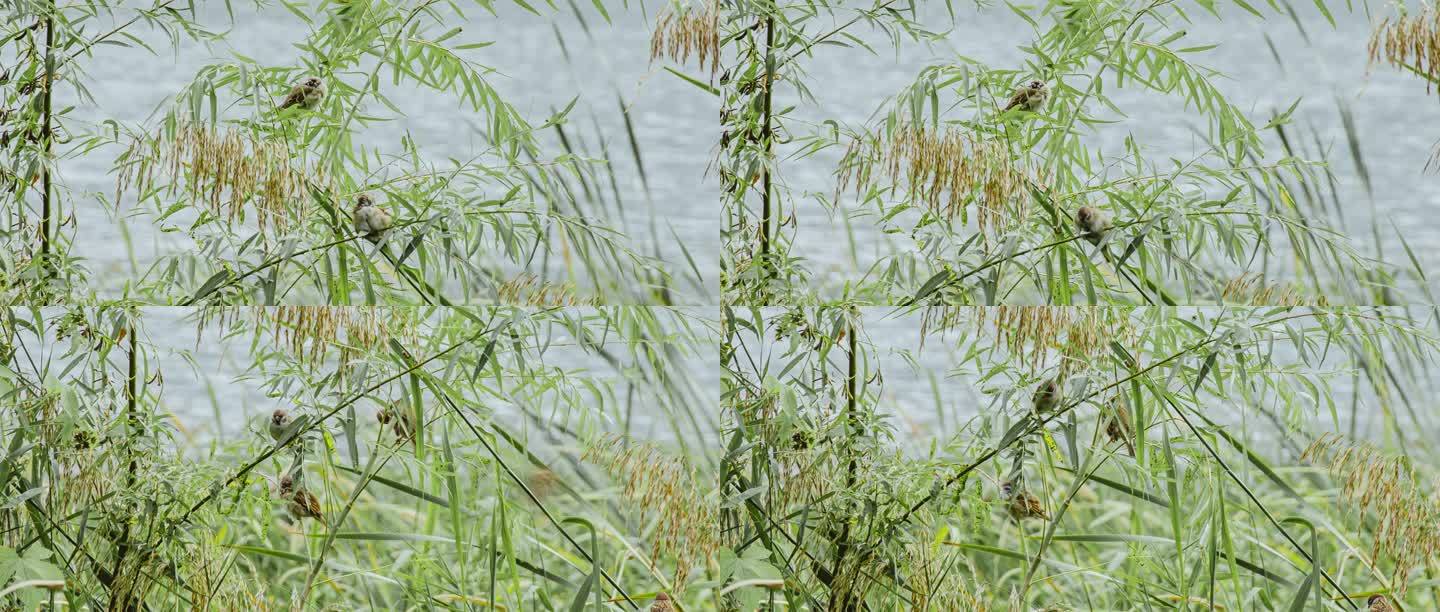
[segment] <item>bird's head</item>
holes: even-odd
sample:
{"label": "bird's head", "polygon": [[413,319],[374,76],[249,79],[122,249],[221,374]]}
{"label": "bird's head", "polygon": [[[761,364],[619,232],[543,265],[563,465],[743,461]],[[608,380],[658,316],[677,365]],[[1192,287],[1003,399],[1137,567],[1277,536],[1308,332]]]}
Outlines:
{"label": "bird's head", "polygon": [[1038,80],[1032,80],[1029,84],[1029,88],[1033,90],[1039,90],[1044,89],[1045,85],[1042,81]]}
{"label": "bird's head", "polygon": [[1089,226],[1098,216],[1099,212],[1096,208],[1089,206],[1085,206],[1078,209],[1076,213],[1077,222],[1083,226]]}
{"label": "bird's head", "polygon": [[289,423],[289,417],[288,413],[285,409],[281,408],[275,410],[272,414],[271,420],[274,425],[283,427]]}
{"label": "bird's head", "polygon": [[654,601],[669,601],[670,599],[669,595],[664,592],[660,592],[655,595]]}
{"label": "bird's head", "polygon": [[291,475],[287,474],[280,479],[279,484],[279,491],[282,496],[288,496],[294,490],[294,481]]}
{"label": "bird's head", "polygon": [[1001,485],[1001,492],[1004,498],[1009,498],[1014,497],[1015,487],[1012,481],[1004,481]]}
{"label": "bird's head", "polygon": [[1367,601],[1367,605],[1373,606],[1378,602],[1384,602],[1386,598],[1382,595],[1372,595]]}
{"label": "bird's head", "polygon": [[322,82],[320,78],[316,77],[308,77],[304,82],[305,87],[313,89],[318,88],[322,86]]}
{"label": "bird's head", "polygon": [[355,204],[355,208],[357,209],[374,205],[373,200],[369,194],[362,193],[357,196]]}

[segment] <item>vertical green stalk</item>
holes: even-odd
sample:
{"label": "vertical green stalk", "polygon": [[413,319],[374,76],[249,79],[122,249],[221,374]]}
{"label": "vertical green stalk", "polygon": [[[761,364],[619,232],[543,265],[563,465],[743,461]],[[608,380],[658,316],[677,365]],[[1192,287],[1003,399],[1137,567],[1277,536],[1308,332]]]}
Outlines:
{"label": "vertical green stalk", "polygon": [[762,168],[763,194],[760,241],[759,248],[762,262],[768,257],[770,246],[770,229],[772,225],[772,178],[769,166],[772,143],[771,133],[773,76],[775,68],[773,54],[774,17],[772,13],[766,16],[765,87],[763,106],[763,130],[761,136],[764,140],[766,160]]}
{"label": "vertical green stalk", "polygon": [[[127,371],[125,383],[127,441],[125,447],[129,459],[126,480],[126,490],[135,491],[138,470],[137,455],[134,445],[142,439],[143,433],[139,425],[137,391],[138,380],[136,350],[136,337],[133,321],[126,326],[129,349],[127,356]],[[123,564],[129,552],[132,536],[131,523],[126,520],[123,534],[117,550],[114,568],[111,575],[116,579],[120,578],[124,570]],[[128,610],[137,602],[132,601],[136,596],[133,590],[126,590],[119,601],[114,601],[112,592],[112,603],[117,609]]]}
{"label": "vertical green stalk", "polygon": [[42,196],[41,220],[39,225],[40,259],[43,265],[47,265],[48,257],[51,247],[50,228],[53,216],[52,201],[52,179],[50,170],[52,141],[52,96],[54,77],[53,47],[54,43],[54,14],[56,10],[54,0],[51,0],[45,19],[45,78],[42,105],[42,134],[45,162],[41,164]]}
{"label": "vertical green stalk", "polygon": [[[854,446],[860,435],[859,421],[857,411],[857,333],[852,321],[848,326],[848,353],[846,387],[846,404],[845,413],[847,433],[847,448],[848,459],[845,491],[853,491],[856,484],[857,461]],[[849,551],[850,528],[848,519],[841,530],[832,571],[833,580],[839,581],[843,575],[842,563]],[[830,600],[828,610],[847,610],[856,605],[851,593],[847,591],[837,601],[836,592],[836,584],[832,581]]]}

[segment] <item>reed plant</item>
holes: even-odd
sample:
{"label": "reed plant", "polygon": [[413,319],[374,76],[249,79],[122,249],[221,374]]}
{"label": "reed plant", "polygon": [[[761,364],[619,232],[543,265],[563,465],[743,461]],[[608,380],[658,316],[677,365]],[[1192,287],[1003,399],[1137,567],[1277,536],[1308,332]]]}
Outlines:
{"label": "reed plant", "polygon": [[[6,376],[0,377],[6,456],[0,475],[5,490],[3,562],[5,605],[33,609],[412,609],[645,608],[661,592],[688,608],[715,591],[714,523],[705,512],[719,501],[702,482],[713,481],[715,421],[697,406],[709,393],[695,373],[714,343],[714,324],[700,313],[642,307],[452,309],[328,307],[153,309],[116,302],[99,307],[8,309],[0,329]],[[265,401],[259,407],[216,396],[212,427],[191,396],[172,397],[166,381],[205,377],[226,350],[240,355],[231,375]],[[311,511],[296,505],[297,490],[315,501]]]}
{"label": "reed plant", "polygon": [[[1209,50],[1238,42],[1194,39],[1182,24],[1197,19],[1270,19],[1281,16],[1239,1],[1228,14],[1212,3],[1189,4],[1167,0],[1108,3],[1059,2],[1009,9],[1030,31],[986,60],[937,50],[973,26],[959,3],[847,2],[813,0],[799,3],[739,2],[722,26],[725,54],[720,172],[724,196],[722,299],[725,303],[779,305],[837,301],[876,305],[1178,305],[1230,303],[1236,277],[1264,286],[1284,285],[1290,302],[1358,305],[1407,303],[1429,298],[1425,273],[1396,249],[1362,254],[1357,237],[1326,197],[1339,179],[1367,178],[1349,116],[1342,117],[1361,176],[1337,178],[1326,149],[1301,151],[1293,123],[1298,98],[1271,109],[1240,109],[1224,86],[1227,66],[1207,63]],[[837,54],[883,53],[894,48],[898,70],[911,52],[937,54],[860,123],[816,99],[811,69],[843,61]],[[1381,28],[1371,46],[1371,56],[1429,71],[1424,48],[1429,8]],[[1191,150],[1158,150],[1142,130],[1129,130],[1123,142],[1101,135],[1129,116],[1154,113],[1155,106],[1171,106],[1191,121]],[[849,236],[848,258],[831,262],[812,251],[827,216],[831,227],[868,226],[863,238]],[[1404,242],[1381,221],[1371,221],[1375,244]],[[1339,18],[1324,1],[1313,8],[1332,22]],[[830,165],[828,187],[810,179]]]}
{"label": "reed plant", "polygon": [[[648,202],[648,194],[623,193],[620,186],[638,178],[616,170],[609,143],[582,136],[582,118],[611,106],[578,95],[557,109],[517,109],[497,87],[502,70],[487,62],[486,48],[500,41],[478,39],[455,24],[498,12],[492,3],[349,1],[318,0],[303,7],[266,1],[222,11],[161,0],[149,5],[103,0],[68,3],[25,0],[4,26],[4,128],[6,180],[7,248],[4,295],[10,304],[57,303],[125,295],[148,303],[190,305],[227,304],[439,305],[471,302],[528,304],[533,298],[516,289],[531,282],[565,288],[563,301],[591,303],[702,303],[710,290],[686,245],[666,246],[662,225],[651,222],[644,241],[624,209]],[[217,48],[226,43],[227,23],[255,17],[246,11],[282,11],[309,30],[293,65],[269,65],[242,55],[217,56],[139,122],[129,99],[97,100],[88,95],[85,65],[105,48],[178,53],[189,38]],[[93,278],[70,244],[94,234],[98,208],[118,223],[178,239],[186,248],[129,254],[130,273],[122,278]],[[686,80],[685,63],[697,52],[701,71],[715,65],[714,6],[676,7],[656,13],[657,59]],[[444,159],[409,136],[381,137],[423,98],[448,113],[455,133],[479,142],[469,154]],[[58,172],[65,160],[111,156],[114,187],[99,193],[68,193]],[[393,227],[368,239],[352,225],[352,210],[363,194],[391,214]],[[646,7],[596,3],[575,19],[625,19],[625,28],[651,28]],[[626,101],[616,104],[640,180],[645,183],[645,169]],[[83,103],[84,119],[70,119],[72,108],[51,108],[52,90],[62,87],[61,97]],[[290,90],[314,79],[314,103],[285,105]],[[511,8],[560,18],[559,7],[519,2]],[[103,15],[115,24],[98,35],[90,25]],[[85,215],[72,215],[70,199],[86,204]]]}
{"label": "reed plant", "polygon": [[[755,560],[749,571],[732,576],[729,609],[954,609],[979,610],[1159,609],[1367,609],[1373,597],[1397,609],[1428,609],[1440,603],[1432,545],[1436,502],[1432,413],[1405,410],[1403,396],[1424,393],[1437,352],[1434,315],[1395,308],[1062,308],[1012,307],[946,307],[906,318],[887,309],[845,307],[733,309],[723,319],[722,403],[726,416],[726,461],[721,467],[723,540],[736,557]],[[938,368],[933,412],[897,400],[896,384],[927,368]],[[919,360],[921,348],[878,337],[899,326],[923,324],[923,342],[955,356],[947,360]]]}

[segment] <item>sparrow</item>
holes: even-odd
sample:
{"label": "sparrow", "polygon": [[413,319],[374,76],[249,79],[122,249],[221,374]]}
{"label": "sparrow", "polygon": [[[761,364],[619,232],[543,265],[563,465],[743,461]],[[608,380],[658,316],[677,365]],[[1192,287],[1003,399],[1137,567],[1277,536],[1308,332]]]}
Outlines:
{"label": "sparrow", "polygon": [[1369,606],[1368,608],[1369,612],[1390,612],[1392,609],[1386,597],[1382,595],[1372,595],[1367,602]]}
{"label": "sparrow", "polygon": [[356,233],[360,234],[373,243],[379,243],[385,231],[392,227],[392,217],[385,209],[375,204],[370,196],[362,193],[357,197],[355,205],[352,211],[352,218]]}
{"label": "sparrow", "polygon": [[323,81],[317,77],[308,77],[293,86],[291,90],[279,105],[278,108],[282,110],[295,105],[307,110],[312,110],[321,102],[325,95],[325,87]]}
{"label": "sparrow", "polygon": [[1033,409],[1036,415],[1043,416],[1054,411],[1060,402],[1062,391],[1060,377],[1055,377],[1044,382],[1038,386],[1032,397]]}
{"label": "sparrow", "polygon": [[1108,214],[1092,206],[1083,206],[1077,210],[1075,220],[1082,237],[1093,245],[1098,245],[1112,227],[1112,222]]}
{"label": "sparrow", "polygon": [[561,486],[561,482],[558,476],[551,470],[547,468],[541,468],[529,476],[526,483],[531,492],[538,498],[545,498],[552,494]]}
{"label": "sparrow", "polygon": [[291,515],[298,519],[307,518],[313,518],[326,525],[326,523],[317,497],[304,488],[297,485],[292,477],[287,474],[280,481],[280,497],[289,501],[287,509]]}
{"label": "sparrow", "polygon": [[1111,442],[1119,441],[1123,443],[1131,457],[1135,455],[1133,444],[1132,418],[1128,406],[1128,401],[1121,395],[1117,395],[1110,403],[1104,420],[1105,432]]}
{"label": "sparrow", "polygon": [[1048,99],[1050,93],[1045,83],[1038,80],[1032,80],[1028,84],[1017,86],[1007,105],[1001,111],[1008,111],[1017,107],[1025,111],[1036,112],[1042,108]]}
{"label": "sparrow", "polygon": [[414,443],[416,430],[412,413],[398,406],[383,408],[377,415],[377,420],[383,425],[390,425],[399,440]]}
{"label": "sparrow", "polygon": [[283,438],[293,421],[288,412],[282,408],[277,408],[272,414],[268,427],[269,434],[277,443]]}
{"label": "sparrow", "polygon": [[1038,498],[1027,492],[1017,490],[1011,482],[1007,481],[1002,484],[1002,493],[1007,501],[1006,509],[1012,519],[1018,522],[1028,518],[1037,518],[1048,521],[1049,517]]}
{"label": "sparrow", "polygon": [[668,594],[662,591],[656,595],[649,609],[650,612],[673,612],[675,608]]}

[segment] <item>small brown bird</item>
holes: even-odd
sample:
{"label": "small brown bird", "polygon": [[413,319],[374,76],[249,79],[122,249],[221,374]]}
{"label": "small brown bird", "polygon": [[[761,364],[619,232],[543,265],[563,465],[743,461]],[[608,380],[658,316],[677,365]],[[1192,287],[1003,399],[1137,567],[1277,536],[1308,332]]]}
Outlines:
{"label": "small brown bird", "polygon": [[1098,245],[1113,226],[1109,214],[1097,208],[1090,206],[1083,206],[1077,210],[1075,219],[1081,236],[1093,245]]}
{"label": "small brown bird", "polygon": [[288,500],[287,509],[296,519],[313,518],[326,525],[326,522],[317,497],[302,486],[298,486],[292,476],[287,474],[280,481],[280,498]]}
{"label": "small brown bird", "polygon": [[295,105],[307,110],[313,110],[323,99],[326,93],[323,81],[317,77],[308,77],[293,86],[291,90],[279,105],[278,108],[282,110]]}
{"label": "small brown bird", "polygon": [[1387,598],[1382,595],[1372,595],[1368,600],[1369,612],[1390,612],[1392,609]]}
{"label": "small brown bird", "polygon": [[277,408],[272,414],[268,427],[269,434],[276,442],[280,441],[287,431],[293,421],[288,412],[282,408]]}
{"label": "small brown bird", "polygon": [[392,227],[393,223],[391,215],[383,208],[375,204],[370,195],[361,193],[357,198],[352,213],[352,219],[356,233],[360,234],[373,243],[378,243],[386,231]]}
{"label": "small brown bird", "polygon": [[415,434],[417,430],[414,423],[413,414],[398,404],[381,410],[377,415],[377,420],[383,425],[389,425],[400,441],[415,443]]}
{"label": "small brown bird", "polygon": [[1058,376],[1045,381],[1038,386],[1032,397],[1033,409],[1036,415],[1044,416],[1054,411],[1062,398],[1061,382]]}
{"label": "small brown bird", "polygon": [[1109,404],[1107,408],[1104,422],[1106,435],[1112,443],[1118,441],[1123,443],[1132,458],[1135,454],[1133,443],[1132,417],[1128,408],[1128,400],[1122,395],[1117,395]]}
{"label": "small brown bird", "polygon": [[1037,497],[1027,492],[1016,489],[1011,482],[1007,481],[1002,484],[1002,493],[1007,502],[1006,508],[1011,518],[1018,522],[1028,518],[1037,518],[1048,521],[1049,517]]}
{"label": "small brown bird", "polygon": [[554,493],[558,489],[562,486],[559,476],[554,472],[547,468],[541,468],[532,473],[526,480],[526,485],[537,498],[543,499]]}
{"label": "small brown bird", "polygon": [[1016,108],[1031,112],[1038,112],[1048,100],[1049,94],[1048,88],[1044,82],[1037,80],[1032,80],[1028,84],[1017,86],[1011,98],[1002,111],[1007,111]]}
{"label": "small brown bird", "polygon": [[675,608],[668,594],[662,591],[656,595],[649,609],[650,612],[672,612]]}

